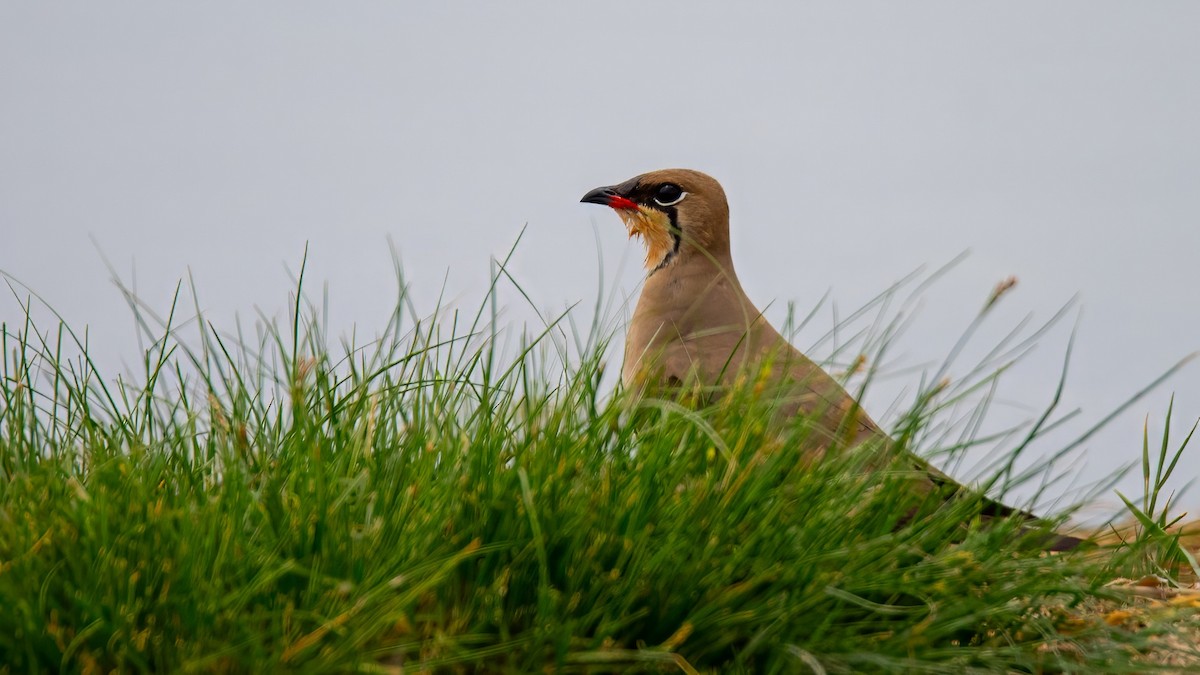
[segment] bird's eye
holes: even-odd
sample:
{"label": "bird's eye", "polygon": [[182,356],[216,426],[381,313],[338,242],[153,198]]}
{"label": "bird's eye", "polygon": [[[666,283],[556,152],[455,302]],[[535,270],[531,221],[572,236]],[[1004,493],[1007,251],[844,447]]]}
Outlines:
{"label": "bird's eye", "polygon": [[671,206],[680,202],[687,194],[678,185],[667,183],[659,187],[654,196],[654,201],[661,206]]}

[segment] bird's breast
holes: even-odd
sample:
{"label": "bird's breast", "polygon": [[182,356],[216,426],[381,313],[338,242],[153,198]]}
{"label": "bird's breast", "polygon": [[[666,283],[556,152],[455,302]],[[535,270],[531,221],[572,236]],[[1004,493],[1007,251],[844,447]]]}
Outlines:
{"label": "bird's breast", "polygon": [[626,384],[675,379],[683,381],[696,376],[709,385],[740,366],[745,353],[755,344],[761,318],[737,286],[728,279],[710,275],[702,278],[675,274],[651,277],[646,283],[627,331],[623,377]]}

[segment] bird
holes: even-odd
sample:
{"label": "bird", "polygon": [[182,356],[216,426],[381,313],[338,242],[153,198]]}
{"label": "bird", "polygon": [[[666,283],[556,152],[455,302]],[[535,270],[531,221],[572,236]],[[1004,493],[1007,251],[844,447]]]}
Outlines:
{"label": "bird", "polygon": [[[667,169],[641,174],[623,182],[587,191],[580,202],[610,206],[625,224],[628,235],[644,244],[646,277],[626,333],[622,380],[624,387],[638,392],[675,391],[691,386],[710,391],[725,391],[747,377],[757,377],[777,395],[776,417],[787,419],[801,414],[825,436],[818,453],[831,446],[854,447],[872,440],[890,444],[892,440],[834,377],[788,342],[765,318],[738,281],[730,246],[730,212],[725,192],[719,182],[705,173],[688,169]],[[918,491],[950,497],[967,489],[917,456],[905,451],[919,478]],[[1020,518],[1033,524],[1039,522],[1034,515],[981,496],[984,518]],[[1075,548],[1083,541],[1070,535],[1052,534],[1041,545],[1055,552]]]}

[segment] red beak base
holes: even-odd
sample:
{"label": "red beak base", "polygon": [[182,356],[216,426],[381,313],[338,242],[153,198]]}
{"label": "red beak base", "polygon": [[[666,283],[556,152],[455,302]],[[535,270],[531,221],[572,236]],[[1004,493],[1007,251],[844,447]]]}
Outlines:
{"label": "red beak base", "polygon": [[638,204],[627,198],[615,195],[610,197],[607,204],[610,208],[617,209],[638,210]]}
{"label": "red beak base", "polygon": [[605,187],[595,189],[587,193],[581,200],[581,202],[588,203],[592,203],[604,205],[614,209],[625,210],[637,210],[639,207],[637,203],[620,194],[612,187]]}

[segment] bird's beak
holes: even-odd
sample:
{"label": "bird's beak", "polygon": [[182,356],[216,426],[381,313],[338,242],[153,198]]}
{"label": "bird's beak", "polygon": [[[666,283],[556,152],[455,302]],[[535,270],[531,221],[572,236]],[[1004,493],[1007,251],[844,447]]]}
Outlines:
{"label": "bird's beak", "polygon": [[594,189],[585,194],[580,201],[583,203],[591,203],[605,205],[615,209],[621,209],[638,210],[638,204],[618,193],[617,189],[611,186]]}

